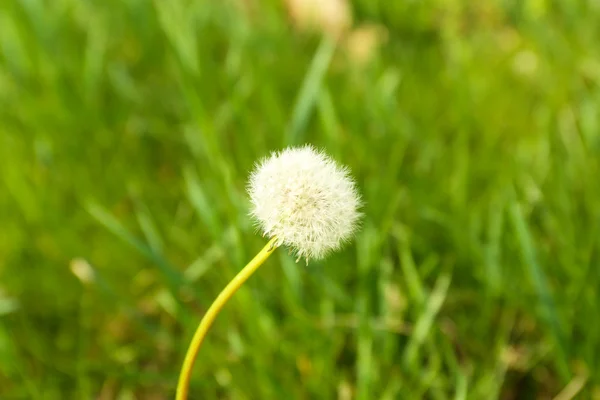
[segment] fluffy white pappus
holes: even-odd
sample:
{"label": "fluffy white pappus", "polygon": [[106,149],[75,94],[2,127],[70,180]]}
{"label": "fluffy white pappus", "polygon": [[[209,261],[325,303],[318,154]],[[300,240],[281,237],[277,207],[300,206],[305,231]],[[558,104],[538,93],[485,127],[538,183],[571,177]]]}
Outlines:
{"label": "fluffy white pappus", "polygon": [[339,165],[327,155],[309,145],[300,147],[291,147],[279,152],[275,152],[257,164],[249,179],[248,190],[252,204],[251,213],[264,235],[271,238],[276,236],[278,244],[289,246],[299,259],[319,259],[338,249],[354,235],[361,215],[358,210],[361,205],[361,199],[348,168]]}

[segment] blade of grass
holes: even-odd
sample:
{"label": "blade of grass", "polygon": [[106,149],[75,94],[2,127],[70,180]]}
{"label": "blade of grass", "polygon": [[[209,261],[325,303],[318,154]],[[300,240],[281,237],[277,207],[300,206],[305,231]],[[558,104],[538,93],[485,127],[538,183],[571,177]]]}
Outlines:
{"label": "blade of grass", "polygon": [[397,226],[392,229],[394,236],[396,236],[399,249],[400,261],[400,265],[410,297],[415,304],[422,305],[425,300],[425,295],[423,285],[415,264],[410,247],[405,236]]}
{"label": "blade of grass", "polygon": [[186,192],[190,202],[205,227],[207,227],[209,232],[214,240],[219,240],[223,233],[223,228],[219,220],[212,204],[209,200],[197,176],[191,167],[186,167],[183,172],[186,186]]}
{"label": "blade of grass", "polygon": [[288,145],[294,145],[302,143],[304,134],[304,130],[308,122],[310,114],[318,99],[321,88],[321,84],[333,56],[336,46],[336,42],[325,34],[314,56],[304,80],[297,98],[293,109],[290,123],[288,127],[286,136]]}
{"label": "blade of grass", "polygon": [[91,202],[86,205],[86,209],[91,216],[112,233],[139,252],[143,256],[153,262],[158,268],[165,279],[170,292],[179,307],[179,312],[183,307],[178,294],[185,282],[182,274],[169,264],[163,256],[157,253],[127,230],[115,217],[102,207],[97,204]]}
{"label": "blade of grass", "polygon": [[84,290],[96,290],[99,294],[105,305],[112,305],[121,309],[128,318],[146,334],[150,337],[154,336],[158,331],[158,327],[146,321],[139,311],[135,306],[133,301],[122,294],[107,280],[99,270],[91,265],[84,259],[73,259],[70,265],[71,272],[77,277],[84,286]]}
{"label": "blade of grass", "polygon": [[567,355],[566,342],[562,330],[558,312],[551,294],[547,278],[537,259],[536,253],[530,233],[520,204],[516,201],[512,201],[509,207],[509,217],[514,229],[521,254],[522,259],[527,269],[528,274],[540,302],[542,317],[550,329],[557,350],[559,355],[557,359],[557,366],[563,379],[568,380],[571,376],[568,364]]}
{"label": "blade of grass", "polygon": [[158,229],[155,223],[151,217],[149,212],[146,206],[141,203],[136,204],[136,217],[139,225],[142,231],[150,249],[157,254],[162,254],[163,248],[163,241],[160,234]]}
{"label": "blade of grass", "polygon": [[8,377],[11,376],[14,380],[14,375],[18,375],[21,381],[22,389],[21,393],[26,392],[28,398],[36,400],[44,398],[40,389],[39,384],[26,369],[22,362],[22,360],[17,353],[18,346],[14,341],[9,328],[3,324],[2,324],[0,319],[0,360],[4,360],[0,365],[0,371]]}
{"label": "blade of grass", "polygon": [[[155,0],[154,4],[159,23],[164,33],[173,49],[176,56],[186,71],[194,76],[198,76],[200,72],[200,66],[199,64],[197,36],[192,22],[193,16],[189,9],[185,9],[184,3],[176,1],[169,1]],[[206,7],[211,7],[207,4]]]}
{"label": "blade of grass", "polygon": [[500,269],[501,246],[500,241],[503,232],[504,218],[503,205],[498,201],[494,201],[489,208],[487,230],[487,242],[484,249],[484,264],[486,271],[485,275],[487,284],[493,294],[497,294],[503,286],[502,277]]}
{"label": "blade of grass", "polygon": [[374,337],[373,328],[370,320],[373,307],[372,300],[372,293],[377,290],[377,275],[380,271],[374,268],[377,262],[377,255],[381,253],[380,243],[381,239],[375,227],[371,223],[366,223],[357,241],[357,257],[359,285],[356,295],[355,307],[359,320],[357,343],[357,358],[356,363],[357,385],[357,400],[371,399],[376,373],[375,369],[377,365],[374,355]]}
{"label": "blade of grass", "polygon": [[449,273],[445,272],[440,275],[437,280],[433,290],[427,301],[425,308],[417,320],[413,333],[410,338],[403,356],[403,364],[407,367],[414,366],[420,348],[423,344],[430,333],[436,316],[440,310],[444,302],[451,281],[451,277]]}

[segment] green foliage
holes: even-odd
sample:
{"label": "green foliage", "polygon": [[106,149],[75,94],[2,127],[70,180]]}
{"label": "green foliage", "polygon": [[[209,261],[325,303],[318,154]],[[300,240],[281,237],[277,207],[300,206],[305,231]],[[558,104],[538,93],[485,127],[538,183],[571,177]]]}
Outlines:
{"label": "green foliage", "polygon": [[600,52],[600,7],[592,1],[354,1],[354,26],[372,22],[386,26],[387,40],[366,64],[352,59],[345,44],[295,31],[278,1],[3,0],[0,9],[0,399],[137,398],[172,398],[182,358],[198,320],[221,288],[264,244],[247,216],[246,177],[256,159],[289,144],[312,142],[352,168],[365,199],[363,228],[352,245],[321,263],[297,264],[281,248],[220,314],[199,355],[192,388],[193,398],[270,399],[290,398],[435,399],[547,398],[567,388],[585,399],[600,395],[600,268]]}

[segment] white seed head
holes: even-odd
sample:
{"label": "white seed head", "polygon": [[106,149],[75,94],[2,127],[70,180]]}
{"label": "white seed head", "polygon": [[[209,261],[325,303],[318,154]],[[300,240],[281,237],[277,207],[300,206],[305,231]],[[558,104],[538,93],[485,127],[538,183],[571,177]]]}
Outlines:
{"label": "white seed head", "polygon": [[298,258],[318,259],[339,248],[350,239],[356,230],[360,216],[358,209],[361,204],[360,196],[347,168],[339,165],[327,155],[311,146],[307,145],[302,147],[292,147],[272,154],[258,163],[250,177],[248,189],[252,204],[251,214],[264,234],[269,237],[277,236],[277,243],[291,247]]}

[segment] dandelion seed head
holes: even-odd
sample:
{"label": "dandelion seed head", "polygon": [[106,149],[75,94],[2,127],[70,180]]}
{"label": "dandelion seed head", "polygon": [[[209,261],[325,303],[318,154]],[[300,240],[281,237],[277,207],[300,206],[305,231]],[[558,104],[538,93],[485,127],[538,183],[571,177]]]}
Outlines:
{"label": "dandelion seed head", "polygon": [[277,237],[278,243],[290,247],[298,258],[319,259],[338,249],[354,235],[359,221],[361,200],[348,168],[339,165],[327,155],[309,145],[299,147],[292,147],[272,154],[258,163],[249,179],[248,190],[252,205],[251,214],[264,235],[270,237]]}

